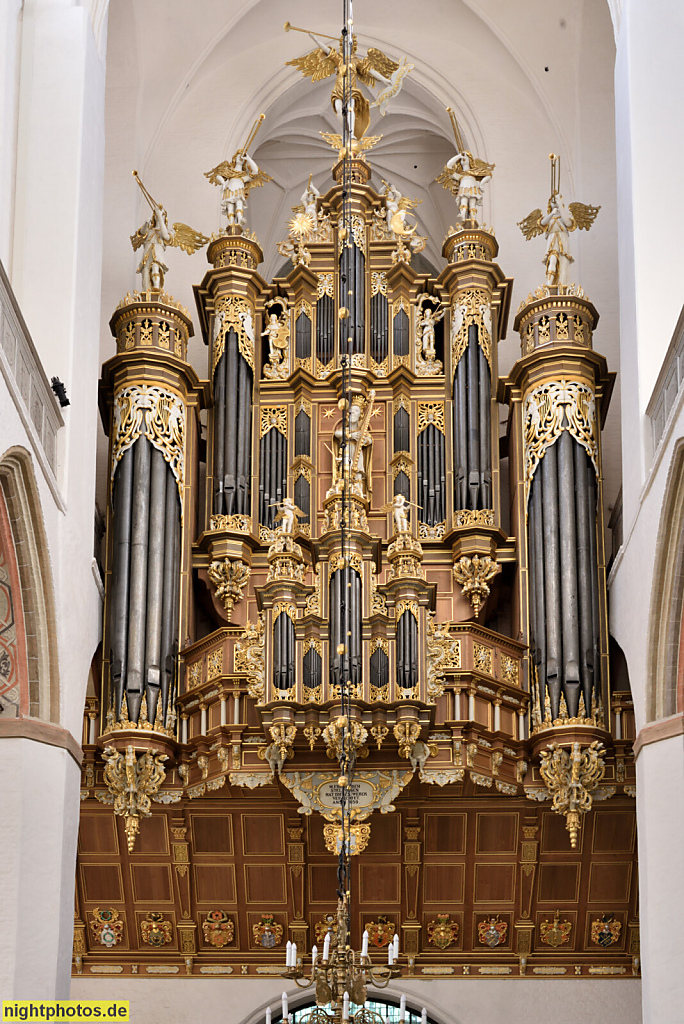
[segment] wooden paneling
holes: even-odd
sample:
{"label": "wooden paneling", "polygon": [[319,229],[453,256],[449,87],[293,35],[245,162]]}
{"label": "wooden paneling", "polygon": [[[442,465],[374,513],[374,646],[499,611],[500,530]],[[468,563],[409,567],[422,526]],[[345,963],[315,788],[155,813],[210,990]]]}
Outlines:
{"label": "wooden paneling", "polygon": [[200,814],[193,814],[189,817],[191,822],[193,847],[196,854],[211,854],[222,853],[233,854],[232,816],[223,814],[206,815]]}
{"label": "wooden paneling", "polygon": [[276,864],[260,864],[246,864],[244,868],[246,901],[250,904],[259,904],[265,906],[272,904],[283,904],[287,902],[285,865]]}
{"label": "wooden paneling", "polygon": [[284,855],[284,832],[282,815],[257,814],[242,814],[242,832],[243,852],[245,856],[258,855]]}
{"label": "wooden paneling", "polygon": [[425,818],[425,837],[424,850],[426,854],[463,854],[465,850],[466,824],[466,815],[461,813],[426,813]]}
{"label": "wooden paneling", "polygon": [[158,814],[154,813],[149,819],[145,819],[145,828],[141,829],[132,856],[148,856],[153,854],[168,855],[169,849],[167,818],[165,814]]}
{"label": "wooden paneling", "polygon": [[196,902],[201,903],[235,903],[237,898],[234,866],[230,864],[210,864],[202,863],[193,865]]}
{"label": "wooden paneling", "polygon": [[119,854],[119,849],[114,816],[110,813],[82,813],[80,821],[78,849],[80,854]]}
{"label": "wooden paneling", "polygon": [[604,853],[631,853],[634,849],[636,822],[634,814],[626,812],[602,810],[595,813],[592,851],[597,854]]}
{"label": "wooden paneling", "polygon": [[515,893],[515,864],[496,864],[476,864],[474,870],[474,883],[473,896],[474,902],[482,903],[486,902],[490,903],[513,902]]}
{"label": "wooden paneling", "polygon": [[133,897],[136,902],[157,903],[171,902],[173,898],[172,891],[170,866],[166,864],[136,864],[131,864],[130,868],[133,891]]}
{"label": "wooden paneling", "polygon": [[542,817],[541,844],[540,853],[582,854],[584,842],[585,828],[580,829],[577,849],[573,850],[570,845],[570,840],[564,817],[551,811],[545,811]]}
{"label": "wooden paneling", "polygon": [[631,862],[614,863],[616,862],[600,863],[595,863],[590,864],[589,887],[588,898],[589,902],[600,902],[604,904],[606,909],[611,909],[611,903],[624,903],[628,901],[630,887],[632,866]]}
{"label": "wooden paneling", "polygon": [[359,891],[361,903],[397,903],[400,899],[400,869],[399,865],[389,863],[373,864],[365,862],[359,865]]}
{"label": "wooden paneling", "polygon": [[336,901],[335,893],[337,885],[336,863],[310,865],[307,872],[309,885],[309,902],[328,904]]}
{"label": "wooden paneling", "polygon": [[576,863],[546,862],[539,865],[538,902],[563,903],[567,902],[575,903],[579,897],[580,864]]}
{"label": "wooden paneling", "polygon": [[121,869],[118,864],[81,864],[80,869],[84,900],[95,902],[120,902],[124,900],[123,891]]}
{"label": "wooden paneling", "polygon": [[482,813],[477,815],[476,838],[476,852],[483,854],[513,854],[517,852],[518,815],[513,813],[503,814]]}
{"label": "wooden paneling", "polygon": [[397,855],[400,851],[400,821],[396,816],[384,815],[377,815],[372,823],[370,840],[366,852],[367,857],[374,854],[391,855]]}
{"label": "wooden paneling", "polygon": [[453,864],[437,864],[429,863],[424,866],[423,875],[423,899],[425,903],[446,904],[463,902],[465,886],[465,865],[457,863]]}

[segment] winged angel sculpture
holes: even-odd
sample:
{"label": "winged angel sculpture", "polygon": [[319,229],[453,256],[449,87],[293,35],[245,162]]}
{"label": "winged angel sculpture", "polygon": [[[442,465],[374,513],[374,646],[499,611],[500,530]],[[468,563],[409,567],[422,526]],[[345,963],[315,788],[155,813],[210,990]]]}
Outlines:
{"label": "winged angel sculpture", "polygon": [[[381,115],[385,116],[387,103],[399,93],[405,76],[414,66],[404,58],[398,63],[376,48],[369,48],[366,56],[362,57],[357,54],[358,45],[356,36],[352,34],[352,47],[350,67],[351,81],[351,101],[349,115],[350,131],[353,139],[360,143],[368,129],[370,121],[370,107],[377,107]],[[331,96],[331,102],[337,116],[342,120],[345,91],[345,76],[346,70],[343,51],[343,37],[339,41],[339,48],[327,45],[316,35],[308,30],[295,28],[288,21],[285,25],[286,31],[301,31],[309,35],[318,48],[303,56],[285,63],[299,69],[305,77],[310,77],[314,83],[335,75],[335,82]],[[361,84],[372,90],[379,83],[385,85],[371,103],[361,89]],[[336,37],[324,36],[324,38],[337,42]],[[359,148],[368,148],[361,144]],[[332,136],[329,141],[334,142]]]}
{"label": "winged angel sculpture", "polygon": [[477,212],[483,201],[483,186],[487,185],[491,179],[494,166],[476,157],[466,148],[453,109],[447,106],[458,152],[447,163],[435,180],[452,193],[459,203],[459,214],[464,222],[477,222]]}
{"label": "winged angel sculpture", "polygon": [[544,261],[546,269],[546,286],[551,287],[562,287],[568,284],[568,267],[574,260],[569,251],[568,234],[578,228],[589,231],[596,218],[601,206],[592,206],[577,202],[571,203],[566,209],[559,189],[560,181],[560,157],[551,153],[551,194],[547,206],[547,213],[543,215],[541,209],[535,209],[518,224],[527,241],[541,234],[545,234],[547,245]]}
{"label": "winged angel sculpture", "polygon": [[134,252],[142,247],[141,259],[136,271],[142,275],[141,287],[143,291],[153,290],[157,291],[163,289],[164,275],[169,269],[163,262],[158,252],[159,247],[163,252],[167,245],[177,247],[191,255],[208,242],[209,238],[180,222],[174,223],[171,230],[168,225],[168,217],[164,208],[154,200],[141,181],[138,172],[134,170],[133,174],[152,211],[150,219],[144,222],[130,239]]}
{"label": "winged angel sculpture", "polygon": [[259,168],[253,158],[249,155],[248,148],[253,141],[265,117],[263,113],[256,119],[245,143],[234,155],[231,161],[225,160],[204,174],[211,183],[223,189],[221,201],[222,212],[226,215],[229,227],[236,226],[242,227],[249,192],[252,187],[260,187],[274,179]]}

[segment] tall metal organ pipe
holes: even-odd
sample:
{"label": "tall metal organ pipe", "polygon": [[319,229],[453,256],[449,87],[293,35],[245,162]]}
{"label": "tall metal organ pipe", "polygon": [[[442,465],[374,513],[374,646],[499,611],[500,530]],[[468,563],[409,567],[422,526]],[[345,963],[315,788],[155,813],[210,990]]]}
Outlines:
{"label": "tall metal organ pipe", "polygon": [[491,508],[492,501],[491,408],[491,374],[488,362],[478,340],[478,324],[470,324],[468,328],[468,344],[454,370],[453,390],[454,476],[454,508],[473,510]]}
{"label": "tall metal organ pipe", "polygon": [[586,716],[595,712],[599,683],[599,633],[596,480],[594,467],[585,450],[567,429],[546,450],[531,482],[527,520],[529,563],[530,632],[539,688],[541,716],[546,715],[546,699],[552,720],[559,718],[563,696],[570,719],[579,715],[581,695]]}
{"label": "tall metal organ pipe", "polygon": [[129,721],[138,722],[144,693],[146,698],[148,720],[154,724],[161,694],[161,724],[166,724],[168,712],[175,698],[180,572],[180,502],[177,481],[163,454],[143,434],[121,457],[114,477],[113,526],[112,598],[109,614],[111,695],[115,719],[120,719],[122,701],[125,694]]}
{"label": "tall metal organ pipe", "polygon": [[[340,258],[340,305],[349,309],[349,318],[340,320],[340,352],[346,351],[351,355],[364,352],[365,338],[365,258],[363,253],[352,240],[349,245],[344,245]],[[348,336],[353,340],[348,348],[345,343]]]}
{"label": "tall metal organ pipe", "polygon": [[[343,656],[338,653],[338,645],[346,644],[349,650],[350,686],[360,685],[362,681],[362,585],[360,575],[351,567],[339,568],[331,575],[329,587],[330,621],[330,639],[329,643],[330,655],[329,672],[331,685],[339,685],[341,678]],[[350,637],[344,637],[344,622],[340,610],[345,599],[349,610],[349,627]]]}
{"label": "tall metal organ pipe", "polygon": [[225,349],[217,363],[214,375],[214,496],[213,513],[231,515],[238,514],[249,515],[251,510],[250,480],[251,462],[251,417],[253,378],[252,370],[239,349],[238,335],[231,327],[225,335]]}

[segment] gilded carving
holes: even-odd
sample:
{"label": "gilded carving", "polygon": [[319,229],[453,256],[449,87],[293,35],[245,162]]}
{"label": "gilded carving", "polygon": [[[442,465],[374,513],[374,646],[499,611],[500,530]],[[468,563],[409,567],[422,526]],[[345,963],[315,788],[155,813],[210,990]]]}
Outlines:
{"label": "gilded carving", "polygon": [[490,509],[472,510],[457,510],[454,514],[454,523],[455,527],[466,527],[483,525],[486,526],[495,526],[495,511]]}
{"label": "gilded carving", "polygon": [[460,668],[460,640],[450,636],[449,631],[450,623],[438,624],[434,623],[434,613],[429,611],[428,616],[426,650],[427,648],[427,697],[429,701],[434,702],[442,696],[446,683],[444,672],[448,669]]}
{"label": "gilded carving", "polygon": [[452,358],[452,372],[454,372],[468,345],[470,325],[477,326],[479,344],[491,370],[492,362],[492,322],[491,301],[487,291],[472,288],[458,292],[451,314],[450,335]]}
{"label": "gilded carving", "polygon": [[154,749],[147,750],[138,757],[133,746],[127,746],[125,755],[110,747],[104,747],[103,757],[105,761],[104,780],[114,799],[113,804],[114,814],[125,817],[125,829],[129,853],[132,852],[139,829],[141,817],[149,817],[151,813],[151,797],[157,793],[166,776],[162,762],[167,761],[167,755],[160,754]]}
{"label": "gilded carving", "polygon": [[114,396],[111,480],[113,480],[120,459],[141,435],[145,435],[155,448],[161,452],[173,473],[177,483],[182,504],[184,481],[185,414],[183,402],[178,395],[157,385],[130,385],[117,391]]}
{"label": "gilded carving", "polygon": [[159,948],[172,942],[172,923],[164,918],[162,913],[149,911],[140,926],[142,942],[148,945]]}
{"label": "gilded carving", "polygon": [[366,847],[370,838],[371,830],[371,825],[367,823],[353,823],[347,826],[347,836],[345,837],[342,825],[329,823],[324,825],[323,834],[326,847],[330,853],[339,856],[343,844],[348,845],[350,855],[360,854]]}
{"label": "gilded carving", "polygon": [[237,335],[239,351],[254,373],[255,367],[255,314],[254,307],[245,299],[239,296],[227,296],[218,301],[213,319],[212,330],[212,379],[218,363],[225,349],[225,338],[231,327]]}
{"label": "gilded carving", "polygon": [[567,430],[586,451],[598,476],[598,444],[595,399],[592,389],[585,383],[569,380],[547,381],[526,395],[524,403],[525,486],[528,495],[535,471],[546,451],[557,439],[563,430]]}
{"label": "gilded carving", "polygon": [[592,795],[605,773],[605,762],[603,756],[603,746],[599,741],[595,741],[583,751],[579,742],[573,742],[571,751],[557,743],[549,744],[549,751],[541,752],[540,774],[552,799],[553,810],[565,816],[572,848],[576,848],[578,835],[581,824],[581,816],[591,810],[593,800]]}
{"label": "gilded carving", "polygon": [[490,592],[488,581],[498,574],[500,570],[499,564],[489,556],[482,556],[475,555],[471,558],[463,556],[453,566],[453,578],[462,586],[462,595],[468,599],[472,606],[476,618],[479,614],[480,609]]}
{"label": "gilded carving", "polygon": [[239,560],[231,561],[227,558],[223,561],[214,561],[209,564],[208,575],[216,590],[216,595],[223,604],[229,621],[231,620],[234,604],[242,599],[244,588],[249,578],[250,572],[249,566]]}
{"label": "gilded carving", "polygon": [[263,703],[264,693],[264,674],[265,670],[264,655],[264,625],[263,614],[260,614],[256,623],[249,622],[235,645],[234,662],[235,671],[247,673],[248,677],[248,694],[259,703]]}
{"label": "gilded carving", "polygon": [[489,675],[493,675],[493,653],[492,649],[484,645],[473,643],[473,662],[476,669]]}
{"label": "gilded carving", "polygon": [[456,943],[459,932],[459,926],[458,922],[450,920],[450,916],[447,912],[446,914],[438,914],[435,920],[430,921],[427,926],[428,942],[439,949],[443,950]]}
{"label": "gilded carving", "polygon": [[275,427],[286,439],[287,437],[287,406],[284,405],[280,406],[262,406],[260,409],[260,438],[264,436],[268,431]]}
{"label": "gilded carving", "polygon": [[440,432],[445,433],[444,410],[444,402],[418,402],[418,435],[430,425],[434,425]]}

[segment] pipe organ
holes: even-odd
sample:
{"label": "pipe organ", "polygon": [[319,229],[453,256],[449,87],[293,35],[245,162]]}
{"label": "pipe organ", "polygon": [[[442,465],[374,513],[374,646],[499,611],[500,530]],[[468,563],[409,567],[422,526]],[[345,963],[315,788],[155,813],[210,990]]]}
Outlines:
{"label": "pipe organ", "polygon": [[[192,319],[166,292],[154,289],[127,295],[111,318],[118,351],[102,368],[101,410],[110,441],[105,615],[99,736],[85,751],[88,765],[102,764],[116,812],[126,817],[130,845],[153,804],[177,816],[205,805],[232,814],[242,799],[287,810],[291,836],[298,836],[299,808],[310,830],[324,827],[327,851],[339,849],[339,809],[322,787],[338,785],[334,762],[342,749],[353,749],[365,781],[353,817],[358,854],[374,833],[373,809],[400,814],[406,828],[406,869],[398,869],[396,925],[415,964],[447,955],[431,944],[427,927],[433,907],[417,838],[435,799],[444,814],[511,814],[524,825],[527,844],[510,850],[512,888],[499,910],[509,925],[508,949],[523,974],[529,957],[560,956],[539,937],[538,828],[552,804],[565,818],[573,850],[595,798],[612,797],[624,812],[634,779],[626,695],[610,694],[600,436],[614,378],[592,344],[599,314],[577,286],[548,284],[522,302],[514,321],[522,352],[507,376],[499,377],[497,347],[506,332],[513,283],[498,266],[495,234],[471,216],[446,232],[442,270],[422,273],[411,264],[421,238],[389,227],[385,194],[375,190],[368,161],[354,156],[351,186],[343,185],[341,161],[305,223],[294,221],[283,250],[291,261],[271,283],[261,277],[262,249],[243,223],[231,223],[208,242],[206,274],[194,290],[206,357],[206,379],[199,379],[186,359]],[[315,942],[313,896],[288,863],[281,924],[302,948]],[[177,900],[189,964],[209,949],[186,925],[207,910],[182,877]],[[142,780],[156,757],[157,781],[117,804],[116,772],[127,756]],[[476,959],[484,952],[466,922],[479,912],[476,880],[458,948]],[[571,774],[582,759],[586,791],[579,807]],[[633,911],[629,898],[613,910],[628,932]],[[620,735],[611,736],[611,701],[619,699]],[[341,686],[349,686],[351,714],[340,716]],[[237,928],[243,911],[229,902],[211,911],[233,914]],[[316,856],[310,839],[291,865]],[[500,436],[501,406],[508,407],[508,424]],[[225,962],[244,955],[231,944]],[[443,856],[456,856],[452,838]]]}

